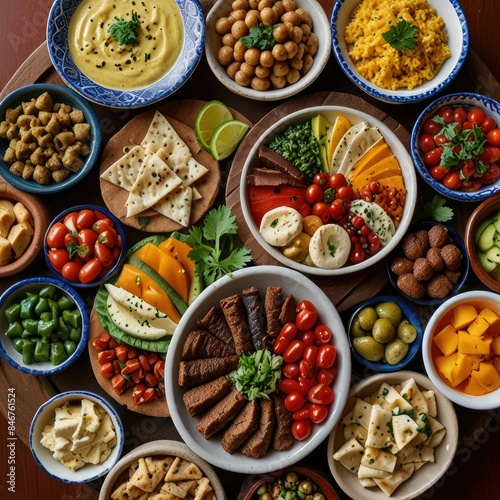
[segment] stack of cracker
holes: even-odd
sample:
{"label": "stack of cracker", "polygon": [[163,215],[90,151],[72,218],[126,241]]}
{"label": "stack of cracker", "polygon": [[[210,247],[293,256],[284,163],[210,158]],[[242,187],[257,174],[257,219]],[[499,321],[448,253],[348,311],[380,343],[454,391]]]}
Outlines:
{"label": "stack of cracker", "polygon": [[129,467],[128,476],[120,482],[111,495],[112,500],[216,500],[215,494],[209,480],[202,472],[196,464],[179,457],[167,456],[163,457],[150,457],[140,458]]}

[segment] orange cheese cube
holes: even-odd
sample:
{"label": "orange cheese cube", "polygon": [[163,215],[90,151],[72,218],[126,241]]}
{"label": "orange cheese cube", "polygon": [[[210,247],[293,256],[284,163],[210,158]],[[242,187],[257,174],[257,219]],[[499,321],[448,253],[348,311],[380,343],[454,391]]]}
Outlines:
{"label": "orange cheese cube", "polygon": [[448,325],[433,337],[433,341],[444,355],[448,356],[456,352],[458,345],[458,336],[457,331],[450,325]]}
{"label": "orange cheese cube", "polygon": [[482,336],[486,332],[490,326],[490,324],[484,317],[479,314],[469,326],[468,325],[467,331],[470,335],[478,337]]}
{"label": "orange cheese cube", "polygon": [[481,363],[478,371],[473,371],[471,375],[475,380],[489,392],[493,391],[500,387],[500,375],[495,367],[492,363],[484,362]]}
{"label": "orange cheese cube", "polygon": [[458,334],[458,351],[463,354],[489,355],[490,351],[490,345],[492,341],[492,338],[484,338],[473,336],[461,330]]}
{"label": "orange cheese cube", "polygon": [[453,386],[457,386],[467,378],[471,373],[473,367],[473,363],[467,359],[467,356],[459,352],[455,352],[449,356],[439,356],[435,358],[435,363],[437,368],[442,374]]}
{"label": "orange cheese cube", "polygon": [[451,320],[451,325],[457,330],[462,330],[468,327],[476,318],[478,314],[476,309],[473,305],[467,304],[461,304],[454,309],[453,314]]}
{"label": "orange cheese cube", "polygon": [[490,346],[492,351],[496,356],[500,356],[500,336],[493,338]]}
{"label": "orange cheese cube", "polygon": [[488,308],[484,308],[479,313],[490,325],[495,326],[498,331],[500,328],[500,318],[497,313]]}
{"label": "orange cheese cube", "polygon": [[464,390],[465,393],[471,395],[476,396],[480,396],[486,394],[488,391],[480,384],[477,381],[475,377],[471,376],[467,385]]}

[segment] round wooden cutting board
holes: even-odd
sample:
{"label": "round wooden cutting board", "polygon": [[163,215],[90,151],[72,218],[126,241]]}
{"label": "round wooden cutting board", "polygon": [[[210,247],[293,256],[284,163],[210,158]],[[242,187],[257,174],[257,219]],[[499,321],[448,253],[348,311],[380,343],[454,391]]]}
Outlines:
{"label": "round wooden cutting board", "polygon": [[[203,217],[213,204],[219,191],[221,176],[219,164],[210,154],[199,145],[193,129],[197,114],[206,101],[196,100],[178,100],[163,104],[157,108],[146,111],[134,117],[118,132],[109,140],[103,151],[100,168],[100,175],[111,165],[124,155],[124,148],[140,144],[147,132],[155,112],[158,111],[164,115],[189,148],[194,158],[208,169],[207,173],[200,179],[193,184],[203,197],[193,202],[191,211],[190,224],[195,224]],[[169,218],[151,210],[133,217],[127,217],[125,205],[129,192],[105,180],[100,179],[100,186],[103,199],[109,210],[127,226],[143,231],[151,233],[169,232],[182,229],[183,226]],[[231,110],[233,117],[251,124],[246,118],[234,110]]]}
{"label": "round wooden cutting board", "polygon": [[[248,155],[254,145],[270,126],[289,114],[306,108],[318,106],[339,106],[356,109],[372,116],[382,122],[389,127],[408,150],[410,145],[410,135],[404,127],[384,112],[359,97],[348,94],[332,92],[318,92],[290,100],[276,107],[253,126],[240,145],[235,155],[226,185],[226,202],[236,216],[239,227],[239,235],[243,243],[251,249],[254,262],[261,265],[282,265],[263,249],[252,235],[243,215],[239,191],[240,183],[246,181],[241,178],[242,170]],[[382,260],[365,271],[335,277],[309,276],[328,296],[339,311],[343,311],[355,305],[364,300],[372,297],[382,289],[388,280],[385,264]]]}

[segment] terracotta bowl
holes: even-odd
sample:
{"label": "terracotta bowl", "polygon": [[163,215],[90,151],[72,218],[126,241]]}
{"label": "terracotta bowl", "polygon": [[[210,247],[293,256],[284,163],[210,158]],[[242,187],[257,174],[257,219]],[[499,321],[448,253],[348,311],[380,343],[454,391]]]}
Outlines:
{"label": "terracotta bowl", "polygon": [[46,207],[36,196],[20,190],[7,183],[1,176],[0,179],[0,200],[9,200],[14,203],[21,202],[30,212],[33,219],[33,225],[34,233],[30,244],[22,256],[6,265],[0,267],[0,279],[17,274],[24,270],[34,263],[42,256],[44,235],[50,221],[50,216]]}
{"label": "terracotta bowl", "polygon": [[488,273],[481,263],[478,256],[478,249],[476,245],[478,228],[479,229],[481,224],[496,214],[500,212],[500,193],[487,199],[483,202],[473,211],[468,220],[466,225],[464,237],[465,245],[470,262],[471,267],[476,276],[490,289],[500,294],[500,263],[493,273]]}

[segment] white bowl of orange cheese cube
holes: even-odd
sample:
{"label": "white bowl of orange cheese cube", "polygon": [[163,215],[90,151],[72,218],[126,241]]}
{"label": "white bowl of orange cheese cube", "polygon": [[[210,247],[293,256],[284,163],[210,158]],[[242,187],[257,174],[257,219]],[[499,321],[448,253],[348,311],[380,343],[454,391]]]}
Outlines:
{"label": "white bowl of orange cheese cube", "polygon": [[425,368],[429,377],[439,390],[451,401],[463,407],[480,410],[486,410],[500,407],[500,304],[497,294],[487,291],[469,291],[455,296],[439,307],[430,319],[424,333],[422,352]]}

